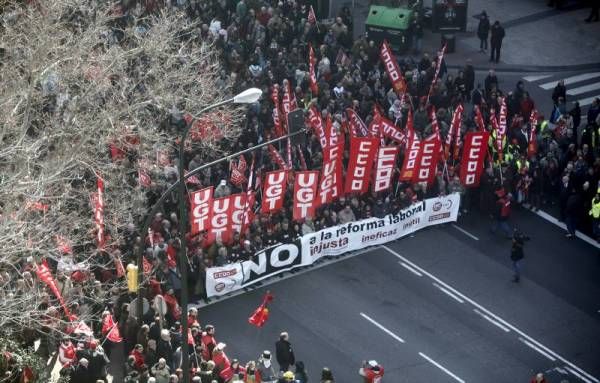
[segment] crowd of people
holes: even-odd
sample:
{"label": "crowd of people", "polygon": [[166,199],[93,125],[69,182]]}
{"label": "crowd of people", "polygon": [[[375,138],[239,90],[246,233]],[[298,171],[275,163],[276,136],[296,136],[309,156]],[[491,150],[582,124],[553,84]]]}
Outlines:
{"label": "crowd of people", "polygon": [[[111,355],[121,346],[128,358],[123,366],[124,382],[177,382],[189,372],[195,382],[307,382],[304,364],[291,360],[279,361],[281,372],[274,369],[269,351],[262,352],[256,361],[243,362],[227,357],[225,343],[217,342],[214,325],[202,324],[196,308],[182,314],[178,304],[182,289],[188,289],[195,301],[204,297],[204,269],[252,258],[257,251],[333,225],[396,212],[419,200],[449,193],[460,193],[462,214],[474,209],[497,218],[498,226],[511,236],[508,221],[511,203],[535,210],[556,208],[561,220],[566,222],[570,238],[580,229],[600,238],[599,153],[599,131],[600,99],[593,102],[584,123],[578,104],[568,111],[566,88],[560,83],[553,93],[554,111],[540,111],[536,127],[529,124],[532,111],[537,107],[521,81],[512,90],[500,89],[498,77],[492,68],[483,81],[476,81],[475,70],[468,60],[463,68],[451,74],[433,51],[416,60],[409,55],[398,59],[410,94],[402,103],[379,59],[380,45],[364,36],[353,38],[353,19],[346,7],[330,25],[309,22],[309,5],[297,0],[284,0],[258,3],[252,0],[226,1],[192,0],[163,4],[159,1],[122,2],[125,23],[166,7],[199,21],[198,33],[189,38],[212,40],[220,50],[223,66],[219,81],[234,94],[250,87],[259,87],[268,96],[275,85],[290,81],[299,109],[316,105],[323,115],[332,115],[335,130],[344,129],[344,110],[352,107],[369,125],[374,105],[379,105],[401,130],[405,128],[409,108],[413,110],[415,133],[423,139],[433,131],[427,108],[435,106],[442,139],[448,133],[454,108],[461,103],[466,107],[460,133],[477,130],[472,106],[478,106],[487,122],[492,110],[500,111],[499,98],[506,97],[508,123],[502,159],[492,139],[489,161],[478,188],[465,189],[459,179],[459,158],[452,158],[444,171],[441,166],[432,185],[398,182],[386,192],[341,197],[332,203],[320,207],[314,217],[295,222],[288,206],[270,214],[257,214],[246,233],[235,233],[231,243],[216,241],[208,246],[203,235],[192,236],[178,231],[177,196],[168,198],[152,222],[152,239],[139,234],[140,222],[130,222],[121,247],[105,255],[108,265],[116,253],[126,264],[135,262],[135,255],[141,246],[151,267],[148,294],[149,308],[143,315],[141,327],[129,303],[134,296],[116,288],[105,292],[101,284],[117,276],[116,270],[97,270],[86,281],[59,272],[56,277],[60,290],[80,301],[76,311],[93,312],[97,319],[91,326],[97,342],[88,335],[61,338],[58,345],[46,339],[49,352],[57,351],[63,375],[70,375],[72,383],[105,381]],[[261,101],[249,108],[241,136],[231,151],[248,148],[275,137],[271,97],[264,96]],[[224,196],[245,189],[230,182],[228,165],[200,172],[196,188],[215,186],[215,196]],[[294,168],[299,169],[301,156],[309,169],[320,169],[323,153],[316,133],[307,133],[308,145],[293,150]],[[151,174],[153,181],[147,191],[149,207],[177,178],[171,166]],[[255,161],[255,168],[259,174],[279,168],[265,151],[257,151],[247,162]],[[309,44],[316,50],[318,94],[312,94],[309,84],[308,55]],[[193,340],[190,356],[181,355],[181,320],[187,320]],[[181,235],[188,235],[188,262],[182,266],[177,259]],[[380,366],[370,361],[361,370],[368,383],[377,377]],[[187,169],[198,168],[200,159],[192,149],[184,154]],[[536,129],[537,153],[528,153],[532,129]],[[168,309],[164,314],[152,300],[161,294]],[[324,368],[321,383],[334,382],[332,371]],[[27,289],[26,272],[12,286]],[[193,371],[181,371],[181,359],[188,358]],[[428,95],[437,65],[441,67],[439,78]],[[181,284],[181,269],[187,267],[188,286]],[[293,182],[288,182],[287,200],[292,200]],[[350,155],[345,149],[343,161],[346,166]],[[126,37],[115,32],[117,42]],[[402,163],[401,157],[396,165],[396,175]],[[280,341],[287,341],[287,334],[282,334]],[[169,154],[174,161],[177,152]]]}

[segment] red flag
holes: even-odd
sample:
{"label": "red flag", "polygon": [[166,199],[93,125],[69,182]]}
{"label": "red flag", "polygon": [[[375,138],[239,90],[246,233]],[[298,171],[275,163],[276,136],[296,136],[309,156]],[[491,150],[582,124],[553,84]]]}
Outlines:
{"label": "red flag", "polygon": [[140,168],[138,170],[138,175],[139,185],[142,187],[150,187],[151,185],[151,178],[146,169]]}
{"label": "red flag", "polygon": [[417,168],[418,161],[419,163],[421,142],[413,130],[412,135],[408,141],[409,142],[407,150],[406,149],[404,157],[403,166],[400,175],[400,181],[410,181],[414,178],[415,171]]}
{"label": "red flag", "polygon": [[293,220],[301,220],[307,217],[314,217],[316,207],[317,193],[317,187],[319,175],[319,171],[301,171],[295,173],[294,195],[293,208]]}
{"label": "red flag", "polygon": [[462,104],[459,104],[456,108],[453,115],[451,125],[447,136],[446,137],[444,153],[444,160],[447,160],[449,157],[450,149],[452,145],[452,142],[456,140],[455,135],[460,136],[460,125],[462,121],[462,114],[464,109]]}
{"label": "red flag", "polygon": [[114,321],[112,314],[109,313],[108,315],[105,315],[102,321],[102,325],[101,332],[102,336],[103,336],[109,340],[114,343],[119,343],[123,340],[120,334],[119,329],[117,325]]}
{"label": "red flag", "polygon": [[241,155],[237,165],[238,170],[243,174],[244,174],[247,169],[247,163],[244,155]]}
{"label": "red flag", "polygon": [[248,181],[247,180],[243,174],[239,170],[237,166],[233,165],[233,162],[230,167],[231,169],[230,178],[230,182],[234,185],[238,187],[242,187],[240,186]]}
{"label": "red flag", "polygon": [[205,231],[210,229],[210,224],[212,216],[213,186],[191,193],[190,199],[191,233],[193,236],[200,232]]}
{"label": "red flag", "polygon": [[380,125],[383,136],[390,138],[395,141],[402,145],[406,145],[407,137],[403,132],[394,125],[391,121],[381,115],[379,118],[380,122]]}
{"label": "red flag", "polygon": [[269,315],[268,304],[272,302],[274,296],[268,291],[263,298],[263,302],[261,304],[251,315],[248,320],[249,323],[257,327],[261,328],[265,324],[268,319]]}
{"label": "red flag", "polygon": [[380,54],[380,58],[393,85],[395,92],[399,94],[401,93],[405,93],[407,88],[405,80],[394,55],[386,40],[384,40],[381,46]]}
{"label": "red flag", "polygon": [[489,137],[489,132],[485,131],[478,132],[470,132],[465,135],[465,141],[462,154],[460,170],[460,182],[466,187],[474,187],[479,186],[480,178],[484,167],[484,163],[487,152],[487,145]]}
{"label": "red flag", "polygon": [[327,141],[328,141],[327,137],[321,116],[314,104],[309,109],[308,117],[310,126],[314,131],[319,139],[320,144],[322,149],[325,149],[327,146]]}
{"label": "red flag", "polygon": [[272,114],[274,125],[274,133],[276,137],[280,137],[284,134],[284,130],[283,125],[284,121],[281,120],[281,113],[279,103],[279,87],[276,83],[272,88],[271,95],[274,106]]}
{"label": "red flag", "polygon": [[528,148],[528,157],[535,156],[537,152],[537,143],[536,130],[537,126],[538,116],[537,110],[533,109],[530,116],[530,130]]}
{"label": "red flag", "polygon": [[56,297],[61,305],[64,311],[66,317],[70,318],[71,316],[69,309],[68,309],[52,275],[50,270],[47,265],[45,260],[36,266],[35,271],[37,278],[48,286],[52,292]]}
{"label": "red flag", "polygon": [[378,192],[386,190],[390,188],[393,173],[397,156],[399,152],[399,146],[391,146],[385,147],[381,147],[379,147],[374,174],[373,187],[373,192]]}
{"label": "red flag", "polygon": [[317,21],[315,13],[313,8],[311,4],[308,15],[308,22],[313,25],[316,24]]}
{"label": "red flag", "polygon": [[261,209],[262,213],[269,213],[273,211],[277,211],[281,209],[283,205],[283,202],[286,189],[287,173],[285,170],[279,170],[277,171],[267,172],[264,179],[263,194],[262,207]]}
{"label": "red flag", "polygon": [[315,55],[314,51],[311,44],[309,44],[309,76],[310,88],[314,96],[318,96],[319,89],[318,86],[315,67],[317,61]]}
{"label": "red flag", "polygon": [[437,134],[432,134],[421,142],[417,164],[415,168],[416,170],[413,174],[413,182],[417,183],[422,182],[426,182],[428,185],[432,183],[436,174],[436,170],[440,155],[441,140]]}
{"label": "red flag", "polygon": [[348,118],[351,133],[356,137],[357,136],[364,137],[368,136],[369,132],[366,125],[362,120],[358,114],[351,108],[347,108],[346,111]]}
{"label": "red flag", "polygon": [[282,101],[283,117],[286,121],[288,113],[298,108],[297,107],[295,95],[291,88],[290,82],[286,79],[287,84],[284,87],[284,93]]}
{"label": "red flag", "polygon": [[350,147],[350,157],[345,182],[345,193],[348,194],[358,193],[363,194],[368,191],[371,171],[376,156],[379,143],[378,138],[358,138],[352,137]]}

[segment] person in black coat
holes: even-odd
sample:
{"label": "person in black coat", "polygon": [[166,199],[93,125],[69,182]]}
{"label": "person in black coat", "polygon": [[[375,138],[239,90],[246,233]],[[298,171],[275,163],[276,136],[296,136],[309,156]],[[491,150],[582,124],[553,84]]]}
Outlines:
{"label": "person in black coat", "polygon": [[295,364],[295,358],[293,350],[290,342],[289,341],[289,336],[287,332],[282,332],[280,335],[280,339],[275,343],[276,349],[276,358],[278,363],[280,367],[280,371],[288,371],[290,367]]}
{"label": "person in black coat", "polygon": [[557,105],[559,101],[560,97],[561,98],[566,101],[566,87],[564,83],[564,80],[560,80],[555,87],[552,94],[552,99],[555,105]]}
{"label": "person in black coat", "polygon": [[486,52],[488,48],[488,44],[487,41],[490,29],[490,23],[486,11],[483,11],[480,16],[480,20],[478,25],[477,34],[480,41],[480,52]]}
{"label": "person in black coat", "polygon": [[511,256],[510,256],[513,266],[514,273],[513,282],[519,283],[520,279],[520,262],[524,257],[524,253],[523,249],[525,241],[529,240],[530,238],[526,236],[517,229],[515,228],[513,233],[511,251]]}
{"label": "person in black coat", "polygon": [[499,21],[495,21],[495,22],[491,29],[491,35],[490,40],[491,52],[490,61],[498,63],[500,58],[500,53],[503,40],[505,36],[505,32],[503,27],[501,26]]}

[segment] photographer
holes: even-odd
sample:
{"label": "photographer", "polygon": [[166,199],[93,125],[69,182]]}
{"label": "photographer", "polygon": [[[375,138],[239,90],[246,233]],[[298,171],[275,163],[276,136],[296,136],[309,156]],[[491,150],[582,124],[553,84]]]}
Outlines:
{"label": "photographer", "polygon": [[363,361],[362,367],[359,370],[359,375],[363,376],[365,383],[382,383],[382,378],[384,374],[384,367],[380,365],[374,360],[367,361],[369,362]]}
{"label": "photographer", "polygon": [[511,259],[513,264],[513,269],[515,274],[513,278],[513,282],[518,283],[520,280],[520,269],[521,267],[520,262],[524,257],[524,253],[523,249],[524,245],[524,242],[529,240],[530,238],[522,233],[517,229],[515,227],[512,239],[511,255]]}

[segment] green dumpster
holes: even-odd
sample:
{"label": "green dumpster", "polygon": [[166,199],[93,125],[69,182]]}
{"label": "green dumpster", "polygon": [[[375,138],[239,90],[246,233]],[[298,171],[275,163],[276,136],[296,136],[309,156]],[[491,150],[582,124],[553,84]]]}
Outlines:
{"label": "green dumpster", "polygon": [[370,7],[366,22],[366,29],[369,40],[373,40],[379,44],[386,39],[394,51],[399,52],[405,52],[410,46],[411,41],[410,34],[410,28],[414,15],[412,10],[404,8],[392,8],[384,6],[374,5]]}

